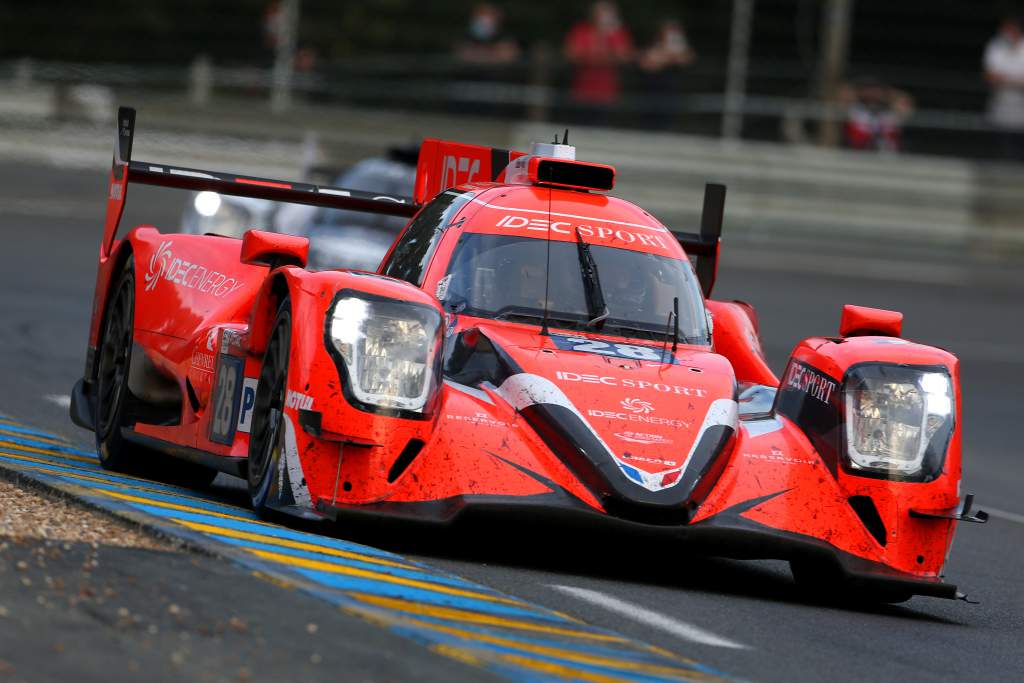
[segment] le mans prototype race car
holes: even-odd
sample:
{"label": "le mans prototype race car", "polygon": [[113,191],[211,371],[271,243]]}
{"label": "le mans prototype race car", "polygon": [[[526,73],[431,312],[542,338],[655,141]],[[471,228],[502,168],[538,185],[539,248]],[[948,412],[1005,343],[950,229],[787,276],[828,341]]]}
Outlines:
{"label": "le mans prototype race car", "polygon": [[[884,601],[902,601],[913,595],[963,597],[941,574],[958,521],[985,521],[961,492],[961,403],[958,360],[952,353],[902,339],[900,312],[844,306],[838,336],[808,338],[797,345],[780,380],[765,362],[751,305],[709,299],[715,281],[725,193],[723,185],[708,185],[699,233],[675,232],[630,202],[609,196],[616,171],[609,165],[577,161],[568,142],[535,145],[529,154],[428,139],[421,146],[413,198],[224,174],[130,160],[136,112],[121,108],[84,376],[73,389],[73,421],[95,432],[102,465],[115,470],[136,469],[148,459],[175,455],[179,474],[208,483],[218,470],[244,477],[254,510],[330,520],[354,510],[395,518],[448,522],[474,511],[653,528],[723,557],[788,559],[799,583],[833,585]],[[130,182],[412,217],[376,271],[307,270],[308,238],[250,230],[239,239],[215,235],[165,234],[143,225],[120,237],[117,230]]]}

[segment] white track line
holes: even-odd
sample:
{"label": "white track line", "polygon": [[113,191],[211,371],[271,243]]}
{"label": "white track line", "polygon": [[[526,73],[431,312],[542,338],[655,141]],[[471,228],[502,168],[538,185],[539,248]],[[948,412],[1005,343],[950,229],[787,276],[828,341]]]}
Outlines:
{"label": "white track line", "polygon": [[48,394],[43,396],[44,399],[63,408],[70,408],[71,399],[69,395]]}
{"label": "white track line", "polygon": [[710,646],[740,649],[747,649],[748,646],[710,632],[696,626],[641,607],[597,591],[573,586],[559,585],[549,585],[554,589],[641,623],[662,630],[682,639]]}
{"label": "white track line", "polygon": [[1020,524],[1024,524],[1024,515],[992,508],[986,505],[979,505],[979,509],[986,511],[993,517]]}

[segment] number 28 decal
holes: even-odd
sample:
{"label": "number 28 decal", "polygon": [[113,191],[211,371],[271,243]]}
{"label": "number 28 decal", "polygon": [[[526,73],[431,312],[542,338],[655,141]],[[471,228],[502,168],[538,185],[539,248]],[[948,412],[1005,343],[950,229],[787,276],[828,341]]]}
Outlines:
{"label": "number 28 decal", "polygon": [[210,423],[210,440],[225,445],[232,445],[236,432],[249,433],[257,383],[257,379],[244,377],[244,358],[219,353],[217,371],[212,400],[212,417]]}
{"label": "number 28 decal", "polygon": [[550,335],[558,349],[583,352],[642,361],[649,361],[671,363],[675,362],[671,352],[652,347],[622,343],[609,342],[585,338],[559,335]]}

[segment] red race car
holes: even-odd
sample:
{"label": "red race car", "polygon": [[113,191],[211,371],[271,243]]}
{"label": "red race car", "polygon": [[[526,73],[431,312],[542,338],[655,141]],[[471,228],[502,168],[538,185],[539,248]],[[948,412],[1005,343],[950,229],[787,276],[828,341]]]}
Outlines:
{"label": "red race car", "polygon": [[[177,456],[177,474],[208,481],[220,470],[246,478],[253,508],[323,519],[354,510],[444,523],[471,512],[616,522],[657,529],[722,557],[788,559],[798,580],[819,588],[838,585],[881,600],[900,601],[916,594],[953,598],[962,595],[941,577],[957,521],[985,521],[961,492],[961,408],[958,359],[946,351],[900,338],[902,314],[846,305],[838,335],[810,338],[796,345],[780,382],[764,359],[752,306],[709,299],[716,273],[725,187],[708,185],[699,233],[674,232],[630,202],[609,196],[616,175],[612,166],[577,161],[569,144],[535,144],[530,154],[427,139],[421,147],[413,198],[224,174],[130,160],[135,112],[121,108],[85,371],[73,392],[71,414],[76,423],[95,432],[102,465],[115,470],[138,468],[162,454]],[[145,225],[119,237],[119,223],[130,182],[412,217],[376,272],[306,269],[308,239],[252,230],[240,238],[164,233]]]}

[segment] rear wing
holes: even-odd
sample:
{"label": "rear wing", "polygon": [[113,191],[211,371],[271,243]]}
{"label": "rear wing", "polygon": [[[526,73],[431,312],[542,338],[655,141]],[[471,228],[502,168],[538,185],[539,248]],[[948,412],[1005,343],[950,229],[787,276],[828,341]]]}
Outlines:
{"label": "rear wing", "polygon": [[126,200],[129,182],[134,183],[197,191],[211,191],[223,194],[365,212],[411,217],[421,208],[412,198],[371,193],[357,190],[297,182],[276,180],[173,166],[165,164],[132,160],[132,152],[136,115],[134,108],[122,107],[118,109],[117,124],[103,241],[101,248],[104,258],[108,255],[114,243]]}
{"label": "rear wing", "polygon": [[716,280],[720,247],[720,241],[724,218],[724,207],[726,192],[726,186],[722,184],[706,183],[701,219],[700,234],[673,231],[674,236],[689,256],[695,256],[695,269],[705,297],[709,297]]}

